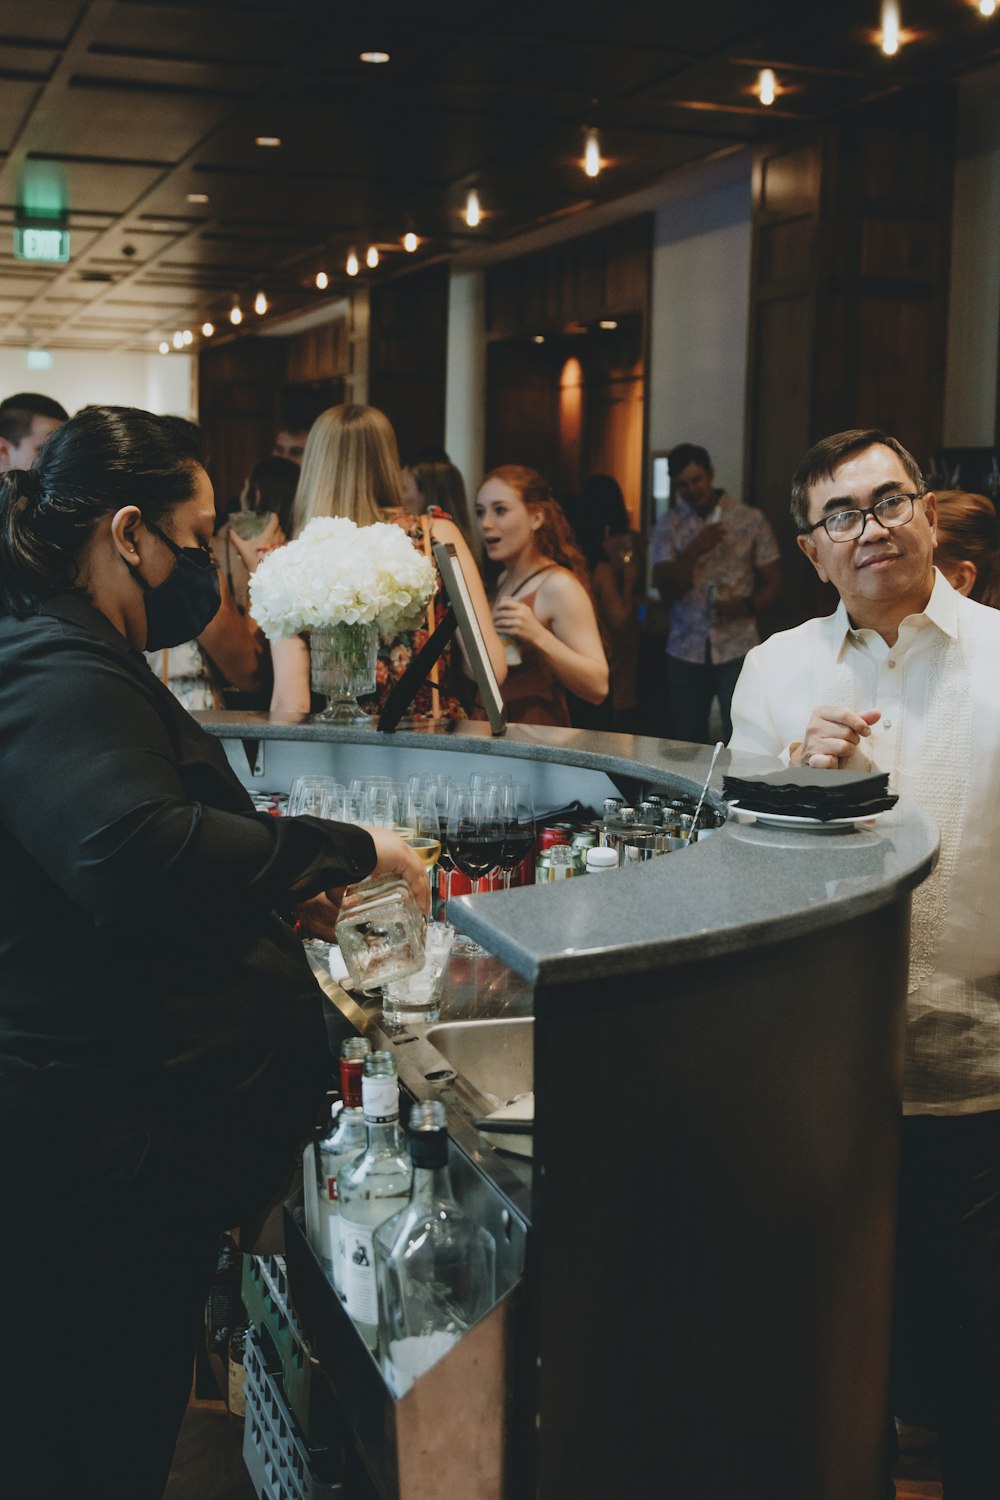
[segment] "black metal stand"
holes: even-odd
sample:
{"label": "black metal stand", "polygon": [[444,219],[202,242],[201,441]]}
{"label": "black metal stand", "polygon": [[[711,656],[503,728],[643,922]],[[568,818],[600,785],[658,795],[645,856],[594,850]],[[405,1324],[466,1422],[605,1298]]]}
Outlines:
{"label": "black metal stand", "polygon": [[378,720],[377,728],[380,732],[392,733],[404,716],[420,687],[427,678],[448,644],[456,634],[458,623],[453,606],[449,606],[440,623],[413,658],[402,676],[390,691]]}

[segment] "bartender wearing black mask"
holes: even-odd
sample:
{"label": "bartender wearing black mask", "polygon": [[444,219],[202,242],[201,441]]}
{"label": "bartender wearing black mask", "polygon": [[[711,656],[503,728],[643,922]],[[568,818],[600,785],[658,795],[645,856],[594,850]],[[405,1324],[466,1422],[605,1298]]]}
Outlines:
{"label": "bartender wearing black mask", "polygon": [[128,408],[91,408],[53,433],[32,470],[10,472],[0,484],[0,1138],[6,1338],[18,1368],[0,1407],[0,1450],[9,1493],[152,1500],[161,1494],[190,1382],[196,1330],[214,1265],[219,1230],[259,1216],[279,1194],[330,1070],[319,993],[289,919],[304,902],[320,925],[333,923],[339,888],[377,869],[403,875],[426,910],[426,877],[413,852],[388,831],[255,814],[218,741],[205,734],[145,665],[143,647],[175,644],[199,633],[219,603],[209,545],[214,522],[212,486],[180,424]]}

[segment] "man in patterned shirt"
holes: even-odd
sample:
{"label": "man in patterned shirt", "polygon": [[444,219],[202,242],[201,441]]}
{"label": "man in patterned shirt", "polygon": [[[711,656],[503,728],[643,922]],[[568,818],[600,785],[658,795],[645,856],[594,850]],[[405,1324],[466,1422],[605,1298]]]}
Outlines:
{"label": "man in patterned shirt", "polygon": [[760,510],[738,502],[714,486],[714,470],[705,448],[684,442],[669,453],[671,492],[676,502],[654,527],[651,544],[652,578],[664,601],[671,604],[671,626],[667,644],[668,682],[673,737],[681,740],[707,742],[712,699],[718,697],[725,740],[731,735],[730,703],[746,652],[760,642],[755,616],[776,599],[782,583],[779,550],[771,528]]}

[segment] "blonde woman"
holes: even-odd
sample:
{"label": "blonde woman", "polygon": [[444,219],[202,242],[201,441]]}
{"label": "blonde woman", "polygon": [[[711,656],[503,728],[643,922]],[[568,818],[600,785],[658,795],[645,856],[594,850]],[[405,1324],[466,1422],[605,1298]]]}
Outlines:
{"label": "blonde woman", "polygon": [[[293,536],[298,536],[308,521],[317,516],[342,516],[362,526],[385,521],[400,525],[416,547],[431,556],[431,542],[452,543],[460,560],[491,663],[501,684],[506,676],[506,663],[476,564],[457,525],[438,511],[426,516],[409,516],[403,509],[401,472],[396,437],[386,415],[371,406],[345,405],[328,409],[317,420],[307,438],[293,511]],[[447,648],[437,668],[438,681],[422,684],[411,708],[412,717],[466,718],[474,695],[470,666],[461,647],[462,661]],[[305,637],[271,641],[274,676],[271,709],[305,714],[310,708],[309,648]],[[423,627],[380,642],[377,687],[379,709],[429,632]],[[432,605],[436,625],[447,604],[437,595]]]}

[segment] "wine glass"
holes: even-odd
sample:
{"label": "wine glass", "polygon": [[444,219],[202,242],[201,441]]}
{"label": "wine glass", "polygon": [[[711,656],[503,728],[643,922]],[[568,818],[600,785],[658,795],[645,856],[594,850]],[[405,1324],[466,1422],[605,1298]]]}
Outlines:
{"label": "wine glass", "polygon": [[500,867],[503,845],[503,826],[498,789],[494,782],[475,788],[457,788],[449,800],[446,834],[448,851],[455,866],[472,880],[475,893],[481,893],[485,878]]}
{"label": "wine glass", "polygon": [[418,855],[428,872],[435,868],[442,851],[442,843],[438,805],[433,790],[428,787],[414,790],[411,785],[406,796],[404,819],[405,831],[401,829],[401,834]]}
{"label": "wine glass", "polygon": [[501,866],[504,889],[509,889],[513,873],[530,853],[535,844],[536,828],[532,794],[530,784],[522,782],[504,782],[500,790],[503,831]]}
{"label": "wine glass", "polygon": [[289,794],[286,812],[287,817],[308,814],[320,816],[324,797],[329,792],[337,788],[339,784],[334,777],[320,776],[299,776],[293,780]]}

